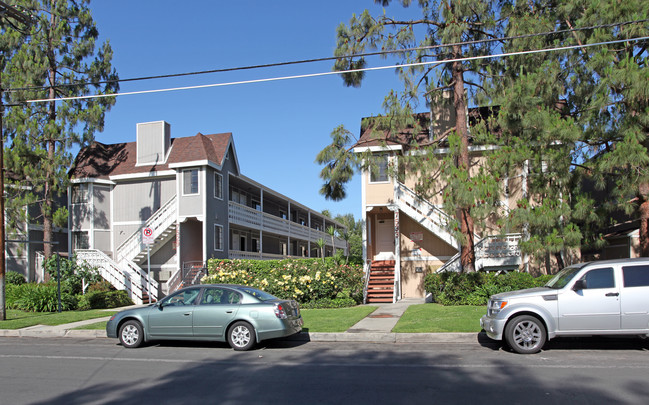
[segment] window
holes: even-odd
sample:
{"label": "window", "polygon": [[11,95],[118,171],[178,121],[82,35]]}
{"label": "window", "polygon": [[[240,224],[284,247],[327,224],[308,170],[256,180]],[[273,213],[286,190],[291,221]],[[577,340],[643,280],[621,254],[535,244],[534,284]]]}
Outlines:
{"label": "window", "polygon": [[193,305],[195,304],[195,300],[199,294],[201,288],[190,289],[184,290],[166,298],[161,302],[161,306],[180,306]]}
{"label": "window", "polygon": [[370,174],[370,182],[388,182],[388,155],[383,155],[375,158]]}
{"label": "window", "polygon": [[221,251],[224,249],[223,246],[223,226],[215,224],[214,229],[214,250]]}
{"label": "window", "polygon": [[72,232],[72,244],[74,249],[89,249],[89,233],[84,231],[74,231],[76,232]]}
{"label": "window", "polygon": [[198,169],[183,170],[183,195],[198,194],[199,190],[198,179]]}
{"label": "window", "polygon": [[614,275],[613,268],[604,268],[600,269],[597,269],[590,271],[586,274],[584,278],[586,281],[586,288],[588,289],[611,288],[615,287]]}
{"label": "window", "polygon": [[627,266],[623,267],[623,271],[624,287],[634,287],[649,286],[649,266],[645,265],[641,266]]}
{"label": "window", "polygon": [[214,180],[214,197],[218,199],[223,199],[223,177],[220,173],[215,173]]}
{"label": "window", "polygon": [[72,204],[79,204],[88,202],[88,184],[79,184],[72,187]]}

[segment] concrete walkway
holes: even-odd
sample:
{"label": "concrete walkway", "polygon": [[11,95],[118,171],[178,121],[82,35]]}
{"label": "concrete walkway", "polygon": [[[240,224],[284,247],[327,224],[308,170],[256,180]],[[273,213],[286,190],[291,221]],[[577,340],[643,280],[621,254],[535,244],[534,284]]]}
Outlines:
{"label": "concrete walkway", "polygon": [[[302,332],[287,339],[293,340],[329,342],[375,342],[398,343],[459,343],[476,342],[486,339],[483,333],[395,333],[391,331],[409,306],[424,303],[424,299],[405,299],[393,304],[371,304],[379,308],[344,332],[329,333],[325,332]],[[109,316],[55,326],[38,325],[17,330],[0,329],[0,336],[13,337],[64,337],[87,338],[106,338],[106,330],[83,330],[73,329],[81,326],[106,321],[111,317]]]}

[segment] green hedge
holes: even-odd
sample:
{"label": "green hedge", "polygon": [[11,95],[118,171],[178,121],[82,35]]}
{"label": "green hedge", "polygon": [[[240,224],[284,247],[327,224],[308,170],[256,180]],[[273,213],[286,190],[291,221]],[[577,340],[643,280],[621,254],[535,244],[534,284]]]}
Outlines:
{"label": "green hedge", "polygon": [[108,291],[92,290],[79,297],[78,309],[81,310],[115,308],[125,306],[133,305],[133,303],[126,292],[122,290]]}
{"label": "green hedge", "polygon": [[542,286],[553,276],[542,276],[535,278],[528,273],[514,272],[502,274],[480,272],[466,273],[445,272],[428,274],[425,279],[425,292],[432,293],[432,301],[444,305],[485,305],[491,295],[503,292],[536,287]]}
{"label": "green hedge", "polygon": [[225,283],[249,285],[263,290],[280,298],[297,300],[303,307],[318,308],[328,307],[351,306],[362,302],[363,294],[363,273],[362,266],[357,264],[346,265],[337,263],[334,258],[327,258],[324,263],[319,259],[313,259],[257,260],[222,260],[212,259],[208,261],[208,275],[201,280],[202,283]]}

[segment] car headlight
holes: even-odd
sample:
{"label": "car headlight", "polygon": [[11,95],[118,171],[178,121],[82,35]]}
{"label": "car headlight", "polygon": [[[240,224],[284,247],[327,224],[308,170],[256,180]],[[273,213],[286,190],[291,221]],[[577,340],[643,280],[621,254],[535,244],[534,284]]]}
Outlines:
{"label": "car headlight", "polygon": [[489,314],[493,315],[497,314],[508,305],[508,301],[504,300],[490,300],[489,303],[488,308]]}

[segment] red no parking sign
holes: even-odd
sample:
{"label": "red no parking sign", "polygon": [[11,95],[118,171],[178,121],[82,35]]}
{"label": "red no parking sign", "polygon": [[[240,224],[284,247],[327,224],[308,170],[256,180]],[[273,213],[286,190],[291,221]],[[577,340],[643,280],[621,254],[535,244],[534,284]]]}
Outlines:
{"label": "red no parking sign", "polygon": [[153,229],[149,227],[145,227],[142,231],[142,239],[143,243],[149,245],[154,243],[153,230]]}

